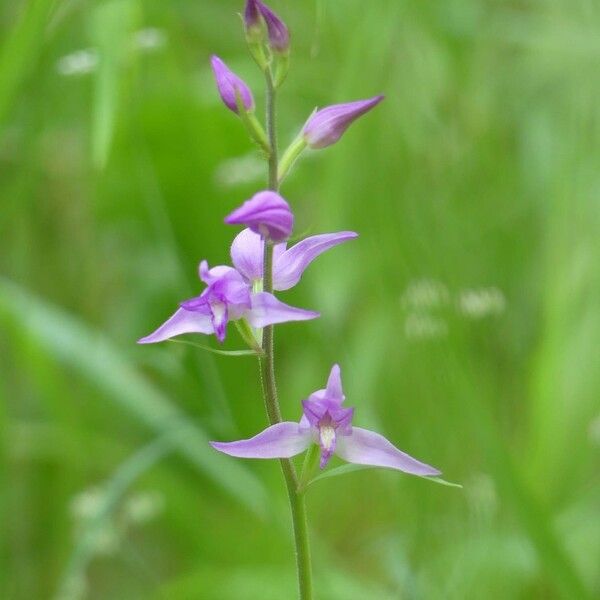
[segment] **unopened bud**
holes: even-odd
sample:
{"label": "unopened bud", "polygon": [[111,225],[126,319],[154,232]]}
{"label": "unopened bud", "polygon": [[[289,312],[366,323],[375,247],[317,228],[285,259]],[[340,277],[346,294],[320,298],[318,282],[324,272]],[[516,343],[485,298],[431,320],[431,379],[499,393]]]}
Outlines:
{"label": "unopened bud", "polygon": [[369,111],[385,98],[380,95],[370,99],[329,106],[313,113],[306,123],[303,129],[303,135],[308,146],[314,149],[324,148],[337,142],[353,122],[362,115]]}
{"label": "unopened bud", "polygon": [[273,191],[263,191],[256,194],[225,218],[225,223],[235,225],[244,225],[260,235],[266,240],[278,243],[284,241],[290,236],[293,226],[294,217],[287,202],[278,194]]}
{"label": "unopened bud", "polygon": [[211,56],[211,63],[219,93],[225,105],[231,110],[239,115],[238,99],[242,108],[247,112],[252,112],[255,106],[252,92],[245,82],[228,68],[226,64],[217,56]]}

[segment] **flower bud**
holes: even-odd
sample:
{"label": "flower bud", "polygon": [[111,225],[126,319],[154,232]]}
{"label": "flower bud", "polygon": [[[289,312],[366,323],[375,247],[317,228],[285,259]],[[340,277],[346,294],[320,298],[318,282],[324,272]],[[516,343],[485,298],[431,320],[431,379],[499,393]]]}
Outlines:
{"label": "flower bud", "polygon": [[248,39],[254,41],[259,41],[262,37],[262,24],[258,4],[256,0],[247,0],[244,13],[244,25]]}
{"label": "flower bud", "polygon": [[254,99],[251,90],[243,80],[233,73],[219,57],[213,55],[211,58],[211,63],[219,93],[223,101],[228,108],[239,115],[238,98],[246,112],[250,112],[254,110]]}
{"label": "flower bud", "polygon": [[284,241],[290,236],[293,226],[294,217],[287,202],[278,194],[273,191],[263,191],[256,194],[225,218],[225,223],[230,224],[244,225],[267,240],[278,243]]}
{"label": "flower bud", "polygon": [[260,0],[247,0],[244,15],[244,22],[247,39],[252,44],[262,40],[261,16],[266,25],[269,41],[269,45],[274,52],[281,53],[286,53],[289,49],[290,39],[289,30],[283,21],[267,6]]}
{"label": "flower bud", "polygon": [[257,0],[259,10],[266,23],[270,46],[274,51],[284,53],[288,51],[290,42],[289,30],[285,24],[272,10],[259,0]]}
{"label": "flower bud", "polygon": [[341,104],[333,105],[317,111],[309,118],[304,127],[302,133],[306,142],[310,148],[317,149],[324,148],[337,142],[347,129],[356,119],[370,110],[385,98],[381,95],[370,99]]}

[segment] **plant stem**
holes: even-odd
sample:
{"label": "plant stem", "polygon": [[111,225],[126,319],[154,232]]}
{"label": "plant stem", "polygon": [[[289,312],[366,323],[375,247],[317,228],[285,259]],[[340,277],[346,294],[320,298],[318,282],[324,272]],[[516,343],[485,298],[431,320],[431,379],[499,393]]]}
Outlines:
{"label": "plant stem", "polygon": [[[300,600],[312,600],[312,574],[304,493],[298,489],[298,477],[293,463],[288,459],[281,459],[280,462],[287,489],[292,517],[296,556]],[[265,406],[269,421],[271,425],[282,421],[276,386],[274,359],[274,325],[264,327],[262,344],[263,356],[259,359]],[[279,187],[278,172],[278,159],[276,125],[276,92],[271,69],[265,71],[266,77],[267,93],[266,97],[267,111],[266,122],[270,151],[268,165],[268,188],[277,192]],[[263,290],[269,293],[273,293],[273,244],[265,242],[263,270]]]}

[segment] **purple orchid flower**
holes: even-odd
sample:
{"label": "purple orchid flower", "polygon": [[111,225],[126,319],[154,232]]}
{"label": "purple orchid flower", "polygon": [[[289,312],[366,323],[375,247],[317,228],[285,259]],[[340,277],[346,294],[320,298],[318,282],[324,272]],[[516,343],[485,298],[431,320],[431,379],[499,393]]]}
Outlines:
{"label": "purple orchid flower", "polygon": [[253,111],[255,106],[253,95],[249,87],[243,80],[230,70],[224,62],[214,54],[211,58],[211,63],[219,93],[225,105],[234,113],[239,114],[239,110],[237,100],[237,94],[241,98],[241,102],[244,108],[248,112]]}
{"label": "purple orchid flower", "polygon": [[244,16],[244,21],[247,32],[259,26],[259,14],[263,18],[266,25],[270,45],[273,50],[284,53],[289,49],[290,39],[289,30],[283,21],[267,6],[260,0],[247,0]]}
{"label": "purple orchid flower", "polygon": [[276,191],[260,191],[224,219],[226,224],[240,224],[245,225],[255,232],[260,234],[264,239],[275,242],[281,242],[287,239],[291,233],[293,227],[294,217],[287,202]]}
{"label": "purple orchid flower", "polygon": [[162,325],[151,334],[137,341],[142,344],[155,343],[186,333],[215,334],[220,343],[224,341],[228,322],[244,318],[253,328],[262,328],[268,325],[286,322],[309,320],[318,317],[319,313],[292,307],[281,302],[271,294],[264,292],[254,293],[242,275],[232,267],[220,266],[209,269],[207,262],[202,260],[199,270],[200,279],[208,286],[199,296],[181,303],[181,307]]}
{"label": "purple orchid flower", "polygon": [[[286,243],[279,243],[274,246],[273,259],[273,288],[277,291],[282,291],[290,289],[298,283],[304,271],[313,260],[326,251],[342,243],[358,237],[357,233],[350,231],[344,231],[335,233],[323,234],[308,237],[288,249]],[[245,229],[236,236],[231,247],[231,260],[238,272],[250,286],[260,283],[263,277],[263,262],[264,242],[260,235],[249,229]]]}
{"label": "purple orchid flower", "polygon": [[352,123],[359,117],[369,111],[383,100],[384,96],[380,95],[366,100],[361,100],[348,103],[332,105],[317,111],[311,115],[305,125],[302,132],[305,141],[310,148],[321,149],[333,144],[338,141]]}
{"label": "purple orchid flower", "polygon": [[343,392],[339,365],[333,365],[326,388],[314,392],[303,403],[303,415],[299,423],[293,422],[283,422],[271,426],[252,438],[233,442],[210,442],[216,450],[235,457],[248,458],[290,458],[304,451],[313,443],[319,444],[321,454],[320,465],[321,469],[325,468],[332,455],[336,454],[346,461],[352,463],[394,469],[420,476],[436,476],[442,474],[439,470],[415,459],[397,448],[388,440],[376,432],[352,426],[354,409],[342,406],[345,399]]}
{"label": "purple orchid flower", "polygon": [[[208,286],[199,296],[183,302],[180,307],[167,321],[151,334],[140,339],[138,343],[144,344],[160,342],[185,333],[215,334],[219,342],[224,340],[228,322],[244,318],[253,328],[262,328],[268,325],[294,321],[308,320],[318,317],[319,313],[288,306],[269,293],[254,291],[261,289],[263,263],[264,241],[261,236],[247,228],[236,236],[231,247],[231,256],[234,267],[219,266],[209,269],[206,260],[200,264],[199,277]],[[285,242],[274,245],[274,290],[281,291],[289,289],[298,283],[304,271],[315,258],[332,247],[357,237],[356,233],[348,231],[310,236],[287,250]]]}

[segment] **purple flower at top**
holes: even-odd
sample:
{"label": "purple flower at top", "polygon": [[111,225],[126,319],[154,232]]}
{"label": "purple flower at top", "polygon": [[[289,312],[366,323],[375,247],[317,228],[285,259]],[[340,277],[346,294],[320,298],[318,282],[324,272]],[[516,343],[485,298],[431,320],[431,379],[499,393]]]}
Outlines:
{"label": "purple flower at top", "polygon": [[[304,271],[313,260],[326,251],[342,243],[358,237],[357,233],[350,231],[343,231],[334,233],[322,234],[308,237],[288,249],[285,243],[275,244],[273,255],[273,288],[277,291],[282,291],[290,289],[298,283]],[[263,279],[263,254],[264,242],[261,236],[249,229],[245,229],[236,236],[231,247],[231,254],[232,262],[238,272],[251,286]]]}
{"label": "purple flower at top", "polygon": [[247,0],[245,7],[244,14],[244,25],[247,31],[257,27],[260,27],[261,21],[260,13],[257,1],[255,0]]}
{"label": "purple flower at top", "polygon": [[283,422],[271,426],[250,439],[231,442],[210,442],[216,450],[235,457],[264,459],[273,458],[290,458],[304,451],[313,443],[319,444],[321,457],[320,462],[321,469],[325,468],[332,455],[336,454],[346,461],[352,463],[394,469],[420,476],[436,476],[441,474],[439,470],[415,459],[397,448],[388,440],[378,433],[352,425],[354,410],[343,406],[344,398],[339,365],[333,365],[326,388],[316,391],[303,401],[303,415],[299,423],[293,422]]}
{"label": "purple flower at top", "polygon": [[239,94],[242,104],[247,112],[253,111],[255,106],[254,99],[251,90],[245,82],[228,68],[226,64],[217,56],[213,55],[211,58],[211,63],[219,93],[224,103],[229,109],[239,115],[239,112],[236,95]]}
{"label": "purple flower at top", "polygon": [[275,242],[280,242],[288,238],[293,228],[294,217],[287,202],[277,193],[273,191],[260,191],[225,218],[225,223],[234,225],[239,224],[245,225],[255,232],[260,234],[264,239]]}
{"label": "purple flower at top", "polygon": [[369,111],[383,100],[384,96],[380,95],[366,100],[361,100],[348,103],[332,105],[317,111],[309,118],[304,127],[302,132],[307,145],[314,149],[321,149],[333,144],[338,141],[352,123],[359,117]]}
{"label": "purple flower at top", "polygon": [[289,49],[290,39],[289,30],[283,21],[267,6],[260,0],[247,0],[244,15],[244,21],[247,32],[259,26],[259,14],[263,18],[266,25],[269,39],[269,43],[272,49],[278,52],[285,52]]}
{"label": "purple flower at top", "polygon": [[292,307],[281,302],[271,294],[264,292],[254,293],[244,278],[236,269],[225,266],[219,266],[209,269],[206,261],[202,261],[199,270],[200,279],[208,286],[199,296],[182,302],[179,309],[162,325],[151,334],[137,341],[142,344],[157,343],[185,333],[215,334],[220,343],[224,341],[228,322],[244,318],[255,329],[278,323],[308,320],[318,317],[319,313]]}
{"label": "purple flower at top", "polygon": [[283,21],[267,6],[259,0],[256,1],[260,12],[266,23],[270,46],[275,50],[279,52],[285,52],[289,49],[290,39],[289,30]]}

